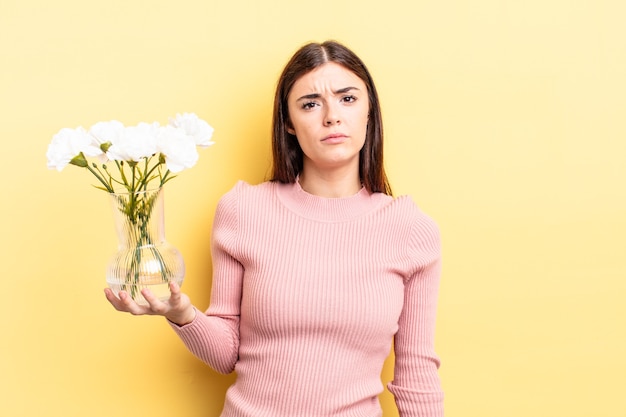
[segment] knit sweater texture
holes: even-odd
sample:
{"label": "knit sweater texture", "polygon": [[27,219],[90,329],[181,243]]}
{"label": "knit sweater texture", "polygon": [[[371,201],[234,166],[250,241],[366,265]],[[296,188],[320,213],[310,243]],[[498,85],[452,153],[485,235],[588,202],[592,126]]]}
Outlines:
{"label": "knit sweater texture", "polygon": [[236,381],[227,391],[222,417],[380,417],[383,413],[377,396],[382,392],[381,370],[393,344],[395,353],[394,378],[387,386],[394,396],[401,417],[443,417],[443,395],[438,374],[439,360],[434,350],[434,328],[441,262],[439,230],[434,221],[419,210],[408,195],[396,198],[362,189],[354,196],[343,198],[324,198],[307,193],[299,185],[270,182],[254,185],[240,182],[220,199],[213,224],[212,243],[213,276],[210,305],[204,314],[198,312],[190,324],[172,327],[191,352],[220,373],[237,372]]}

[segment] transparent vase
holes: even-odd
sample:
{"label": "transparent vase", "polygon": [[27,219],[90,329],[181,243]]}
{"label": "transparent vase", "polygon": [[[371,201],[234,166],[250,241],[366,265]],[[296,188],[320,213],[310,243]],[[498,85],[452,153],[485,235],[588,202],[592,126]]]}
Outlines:
{"label": "transparent vase", "polygon": [[126,291],[139,305],[148,305],[141,292],[146,287],[162,301],[170,297],[169,284],[172,280],[182,286],[185,273],[185,267],[182,255],[174,246],[168,243],[165,237],[164,218],[164,192],[162,187],[157,189],[133,193],[111,193],[110,195],[118,241],[118,250],[111,258],[107,267],[106,280],[108,285],[116,295],[121,291]]}

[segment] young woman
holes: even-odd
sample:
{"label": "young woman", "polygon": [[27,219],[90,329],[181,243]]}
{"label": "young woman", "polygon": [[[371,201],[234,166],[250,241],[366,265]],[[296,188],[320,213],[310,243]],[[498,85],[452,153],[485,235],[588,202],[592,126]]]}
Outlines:
{"label": "young woman", "polygon": [[237,379],[227,393],[222,417],[302,417],[383,416],[377,396],[382,392],[381,370],[394,340],[395,372],[388,389],[394,394],[400,416],[443,417],[443,396],[438,375],[439,360],[434,351],[434,328],[440,269],[440,243],[437,225],[406,196],[393,198],[383,167],[383,139],[380,107],[374,83],[363,62],[345,46],[331,42],[306,44],[294,54],[282,73],[276,91],[273,121],[273,179],[256,186],[241,182],[221,198],[216,211],[212,235],[213,279],[210,307],[202,314],[176,285],[171,283],[171,299],[162,303],[146,290],[144,294],[150,306],[139,306],[123,291],[118,298],[105,289],[107,298],[116,309],[134,314],[163,314],[190,351],[220,373],[237,372]]}

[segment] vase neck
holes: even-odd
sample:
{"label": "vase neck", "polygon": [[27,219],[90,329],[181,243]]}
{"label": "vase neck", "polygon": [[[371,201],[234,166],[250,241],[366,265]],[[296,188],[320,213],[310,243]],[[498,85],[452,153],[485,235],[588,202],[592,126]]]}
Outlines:
{"label": "vase neck", "polygon": [[156,245],[165,241],[164,225],[163,188],[159,189],[134,193],[114,193],[110,194],[119,247],[139,247],[149,245]]}

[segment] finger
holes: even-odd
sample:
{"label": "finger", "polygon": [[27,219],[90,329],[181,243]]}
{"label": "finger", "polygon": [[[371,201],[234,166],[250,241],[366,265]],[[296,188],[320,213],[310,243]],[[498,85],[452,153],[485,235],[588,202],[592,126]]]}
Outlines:
{"label": "finger", "polygon": [[159,298],[155,296],[153,292],[146,288],[144,288],[141,292],[144,298],[148,302],[148,306],[150,313],[148,314],[153,314],[164,315],[169,309],[166,303],[162,302]]}
{"label": "finger", "polygon": [[169,285],[170,291],[172,294],[177,293],[180,295],[181,291],[181,288],[179,284],[174,281],[170,281]]}
{"label": "finger", "polygon": [[118,294],[123,310],[120,311],[125,311],[130,313],[134,315],[140,315],[148,313],[148,309],[138,305],[129,294],[125,291],[120,291]]}
{"label": "finger", "polygon": [[172,305],[176,305],[180,303],[181,295],[180,286],[175,282],[171,281],[169,284],[170,294],[170,304]]}
{"label": "finger", "polygon": [[113,306],[116,310],[125,312],[124,306],[121,301],[114,293],[111,289],[107,288],[104,291],[107,299]]}

